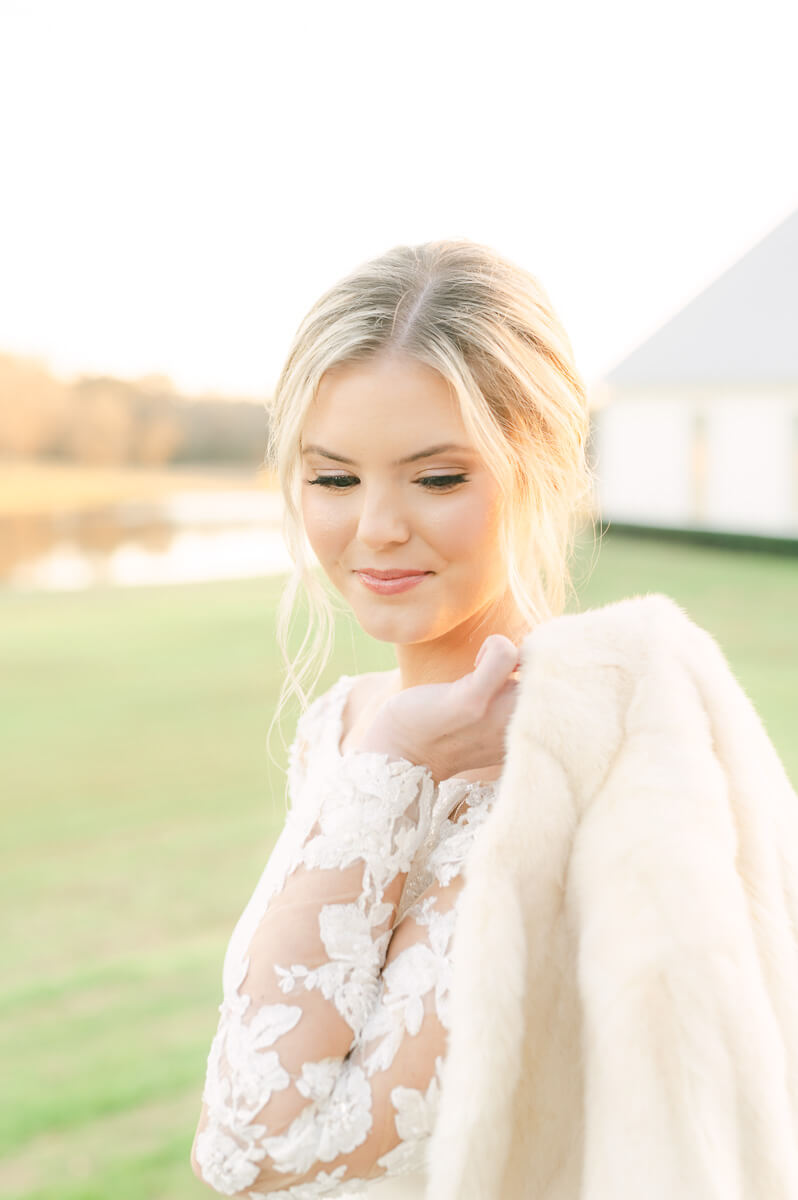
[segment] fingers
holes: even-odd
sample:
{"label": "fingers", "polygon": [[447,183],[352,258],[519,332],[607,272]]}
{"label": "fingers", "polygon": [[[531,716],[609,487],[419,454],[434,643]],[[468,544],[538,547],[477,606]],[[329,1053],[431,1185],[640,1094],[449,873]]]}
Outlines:
{"label": "fingers", "polygon": [[475,661],[475,668],[479,666],[486,653],[494,654],[498,651],[511,655],[514,663],[519,663],[519,650],[510,639],[503,635],[499,634],[494,634],[488,636],[483,642],[477,655]]}
{"label": "fingers", "polygon": [[475,660],[475,667],[468,678],[471,686],[487,704],[499,690],[509,676],[519,665],[519,651],[512,641],[503,635],[493,634],[484,640]]}

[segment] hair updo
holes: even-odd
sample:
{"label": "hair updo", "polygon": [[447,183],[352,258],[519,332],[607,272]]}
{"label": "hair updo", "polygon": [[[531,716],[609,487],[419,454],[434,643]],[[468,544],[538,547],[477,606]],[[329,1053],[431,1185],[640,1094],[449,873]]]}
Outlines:
{"label": "hair updo", "polygon": [[[576,531],[583,521],[592,519],[592,476],[586,451],[589,420],[586,389],[575,367],[570,342],[542,287],[532,275],[488,247],[463,239],[396,247],[355,269],[323,294],[302,320],[279,378],[269,412],[267,463],[277,475],[284,499],[283,535],[295,565],[278,606],[277,635],[286,670],[272,727],[290,694],[297,695],[303,709],[309,701],[304,685],[309,675],[313,691],[332,647],[335,595],[309,566],[309,545],[301,522],[301,434],[321,378],[334,364],[361,362],[382,353],[404,354],[434,369],[453,385],[466,429],[499,484],[503,509],[502,547],[510,588],[520,611],[532,625],[562,612],[572,585],[569,566]],[[289,628],[300,588],[304,588],[311,617],[293,662],[288,651]]]}

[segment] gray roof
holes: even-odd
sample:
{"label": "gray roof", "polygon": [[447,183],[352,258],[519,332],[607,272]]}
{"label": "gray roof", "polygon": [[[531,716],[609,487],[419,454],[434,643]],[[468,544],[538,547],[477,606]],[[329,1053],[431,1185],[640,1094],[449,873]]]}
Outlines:
{"label": "gray roof", "polygon": [[781,223],[716,280],[607,374],[604,381],[614,387],[679,384],[749,383],[798,383],[798,210]]}

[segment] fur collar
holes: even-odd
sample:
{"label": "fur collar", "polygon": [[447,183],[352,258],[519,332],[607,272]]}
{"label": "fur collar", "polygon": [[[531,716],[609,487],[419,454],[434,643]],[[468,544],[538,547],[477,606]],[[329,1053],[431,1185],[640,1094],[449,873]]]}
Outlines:
{"label": "fur collar", "polygon": [[470,855],[454,944],[452,1023],[439,1112],[431,1145],[427,1196],[434,1200],[793,1200],[798,1196],[798,800],[767,734],[715,641],[666,596],[648,595],[543,623],[524,639],[518,701],[508,727],[505,764],[494,809]]}

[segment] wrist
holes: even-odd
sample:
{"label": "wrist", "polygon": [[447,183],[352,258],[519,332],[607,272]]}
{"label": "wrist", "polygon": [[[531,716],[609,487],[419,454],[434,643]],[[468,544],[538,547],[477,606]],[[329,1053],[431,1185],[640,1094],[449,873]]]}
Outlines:
{"label": "wrist", "polygon": [[415,764],[417,759],[394,739],[378,731],[366,731],[351,748],[355,752],[383,754],[390,759],[401,759]]}
{"label": "wrist", "polygon": [[351,753],[373,753],[384,756],[390,762],[400,761],[407,764],[421,767],[430,774],[435,786],[448,776],[445,769],[438,768],[432,763],[422,762],[417,754],[393,740],[377,734],[365,734],[355,746],[350,747]]}
{"label": "wrist", "polygon": [[424,767],[430,774],[436,785],[448,775],[443,763],[433,760],[426,747],[420,750],[404,741],[397,735],[396,724],[380,713],[362,733],[350,743],[350,749],[355,752],[369,752],[384,755],[390,760],[400,760],[410,764]]}

